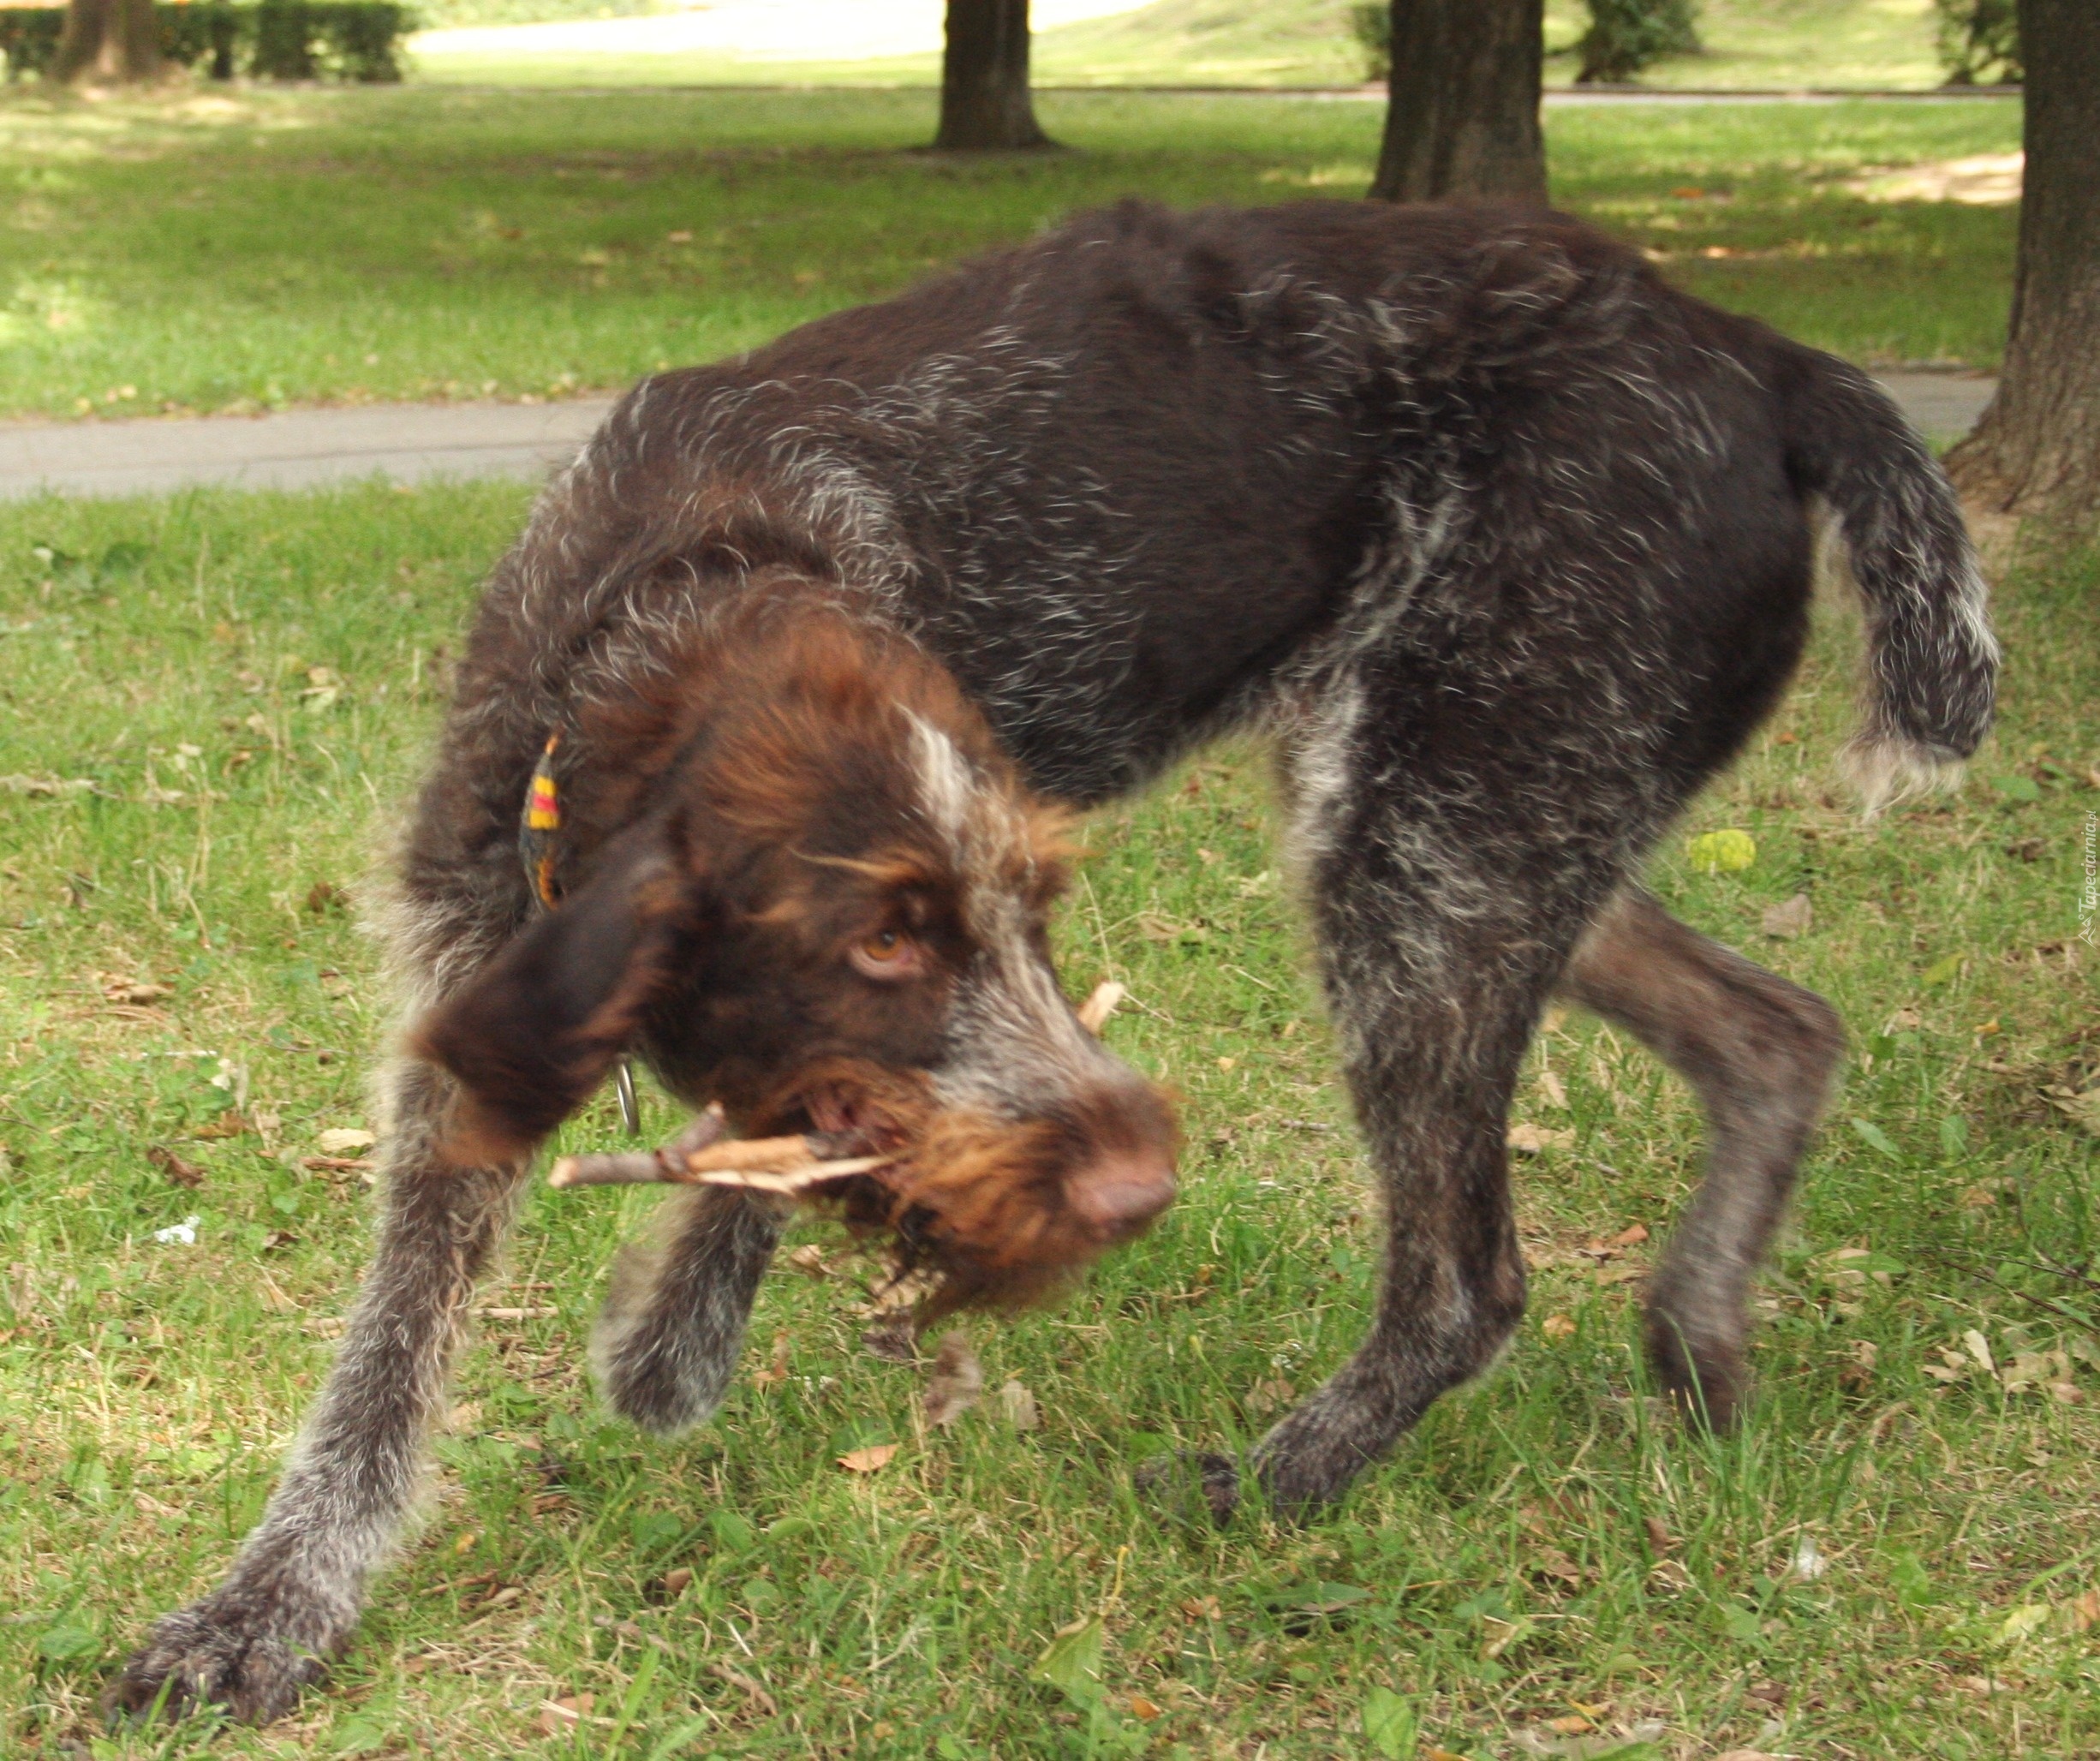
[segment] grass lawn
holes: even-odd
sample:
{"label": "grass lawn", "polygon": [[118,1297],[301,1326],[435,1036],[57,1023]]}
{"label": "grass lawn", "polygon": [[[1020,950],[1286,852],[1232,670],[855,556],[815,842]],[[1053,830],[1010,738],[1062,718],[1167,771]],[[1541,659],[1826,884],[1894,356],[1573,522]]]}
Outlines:
{"label": "grass lawn", "polygon": [[[116,415],[411,398],[557,397],[750,345],[827,308],[883,295],[963,254],[1023,236],[1070,210],[1137,192],[1179,204],[1357,194],[1367,184],[1381,115],[1375,104],[1282,97],[1050,96],[1041,105],[1048,127],[1078,152],[961,159],[909,152],[932,134],[931,97],[916,93],[511,94],[412,90],[267,91],[95,103],[9,92],[0,106],[0,415]],[[2003,328],[2014,224],[2012,209],[1864,200],[1840,181],[1861,169],[2014,148],[2019,106],[1982,98],[1965,103],[1554,109],[1548,116],[1556,197],[1650,250],[1687,286],[1861,361],[1995,363]]]}
{"label": "grass lawn", "polygon": [[[152,1615],[205,1589],[254,1515],[325,1360],[365,1245],[355,1131],[368,1124],[364,1072],[387,1029],[370,949],[345,910],[410,784],[473,587],[522,514],[522,489],[486,486],[0,508],[0,1753],[60,1755],[1248,1757],[1584,1755],[2049,1758],[2100,1753],[2100,1299],[2057,1266],[2093,1266],[2100,1167],[2091,946],[2078,940],[2082,842],[2100,799],[2100,558],[2020,574],[2001,598],[2011,661],[2002,730],[1960,796],[1864,827],[1829,796],[1829,758],[1850,718],[1852,631],[1835,617],[1772,728],[1683,829],[1745,828],[1757,859],[1738,875],[1694,875],[1673,838],[1654,881],[1690,920],[1834,997],[1852,1026],[1854,1060],[1761,1302],[1760,1397],[1739,1436],[1702,1442],[1661,1417],[1634,1351],[1638,1280],[1697,1167],[1695,1108],[1645,1054],[1583,1017],[1551,1016],[1517,1113],[1548,1145],[1519,1169],[1532,1315],[1504,1364],[1445,1403],[1331,1520],[1291,1531],[1250,1517],[1226,1534],[1159,1523],[1132,1492],[1132,1465],[1167,1446],[1244,1442],[1342,1358],[1365,1324],[1378,1228],[1277,874],[1256,755],[1222,750],[1089,828],[1092,855],[1059,932],[1069,982],[1129,984],[1111,1041],[1184,1097],[1184,1198],[1059,1310],[970,1328],[992,1390],[1017,1382],[1041,1420],[1019,1430],[996,1399],[942,1433],[916,1418],[920,1374],[860,1349],[862,1263],[820,1230],[818,1276],[781,1266],[761,1295],[750,1376],[708,1430],[669,1445],[604,1421],[580,1376],[580,1342],[611,1255],[652,1195],[537,1191],[461,1376],[429,1513],[330,1687],[276,1729],[115,1744],[94,1723],[98,1683]],[[1796,940],[1763,935],[1763,912],[1805,893],[1814,916]],[[885,1441],[902,1448],[874,1475],[842,1471],[841,1454]],[[605,1103],[565,1134],[570,1148],[612,1136]]]}
{"label": "grass lawn", "polygon": [[[1347,86],[1365,78],[1364,57],[1349,27],[1346,0],[1160,0],[1132,12],[1035,32],[1030,61],[1038,83],[1066,86]],[[1698,20],[1704,52],[1663,60],[1644,73],[1642,83],[1658,87],[1932,89],[1945,78],[1935,54],[1932,0],[1703,0]],[[929,9],[927,53],[833,62],[692,51],[641,55],[608,50],[534,51],[528,38],[452,43],[426,39],[415,76],[430,81],[531,84],[923,86],[939,83],[937,14]],[[598,17],[607,9],[588,0],[437,0],[419,10],[433,26]],[[1572,47],[1590,21],[1578,0],[1548,0],[1548,84],[1570,85],[1579,65]],[[614,10],[641,15],[650,8],[631,0]]]}

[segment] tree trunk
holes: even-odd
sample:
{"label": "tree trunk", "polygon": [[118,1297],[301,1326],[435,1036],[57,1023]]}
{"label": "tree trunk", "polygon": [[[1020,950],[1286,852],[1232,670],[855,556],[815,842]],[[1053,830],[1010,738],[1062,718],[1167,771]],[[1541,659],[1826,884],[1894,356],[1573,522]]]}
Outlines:
{"label": "tree trunk", "polygon": [[51,77],[61,82],[134,83],[150,81],[160,76],[161,63],[152,0],[70,0]]}
{"label": "tree trunk", "polygon": [[1542,203],[1548,186],[1539,116],[1542,69],[1543,0],[1392,0],[1392,67],[1385,131],[1371,197],[1396,202],[1486,198]]}
{"label": "tree trunk", "polygon": [[1037,148],[1051,144],[1035,121],[1030,98],[1029,0],[947,0],[940,116],[936,150],[968,151]]}
{"label": "tree trunk", "polygon": [[2008,342],[1998,391],[1973,432],[1948,457],[1948,469],[1962,495],[1990,509],[2070,526],[2100,516],[2100,196],[2094,182],[2094,143],[2100,140],[2100,8],[2091,0],[2019,0],[2019,15],[2025,65],[2025,178]]}

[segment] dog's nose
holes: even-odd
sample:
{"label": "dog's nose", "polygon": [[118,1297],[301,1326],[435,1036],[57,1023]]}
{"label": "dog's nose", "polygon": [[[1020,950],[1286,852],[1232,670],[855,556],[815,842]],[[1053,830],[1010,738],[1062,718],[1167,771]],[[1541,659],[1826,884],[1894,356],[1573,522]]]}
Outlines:
{"label": "dog's nose", "polygon": [[1101,1096],[1089,1111],[1098,1122],[1093,1151],[1064,1179],[1067,1198],[1074,1212],[1105,1242],[1119,1241],[1142,1230],[1171,1203],[1175,1194],[1178,1131],[1166,1101],[1148,1084],[1133,1081]]}
{"label": "dog's nose", "polygon": [[1175,1193],[1175,1170],[1172,1160],[1151,1150],[1111,1150],[1067,1177],[1067,1193],[1074,1211],[1105,1240],[1115,1241],[1140,1230],[1168,1205]]}

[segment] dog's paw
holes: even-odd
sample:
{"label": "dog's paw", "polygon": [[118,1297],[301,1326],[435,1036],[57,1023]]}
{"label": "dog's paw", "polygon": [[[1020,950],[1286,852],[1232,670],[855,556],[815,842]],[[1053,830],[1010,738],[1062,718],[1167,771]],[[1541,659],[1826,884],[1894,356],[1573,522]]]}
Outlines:
{"label": "dog's paw", "polygon": [[295,1633],[301,1622],[288,1620],[274,1604],[225,1591],[160,1620],[144,1646],[128,1659],[104,1694],[104,1711],[112,1723],[161,1717],[172,1721],[197,1711],[215,1709],[242,1722],[265,1724],[291,1711],[302,1689],[323,1678],[328,1656],[340,1648],[340,1636],[332,1643],[303,1642]]}
{"label": "dog's paw", "polygon": [[1739,1310],[1701,1300],[1697,1292],[1688,1295],[1665,1277],[1651,1294],[1646,1327],[1649,1356],[1674,1406],[1692,1429],[1724,1432],[1733,1427],[1750,1394],[1751,1379],[1744,1352],[1744,1330]]}
{"label": "dog's paw", "polygon": [[1220,1529],[1229,1525],[1240,1503],[1240,1468],[1231,1456],[1206,1452],[1179,1451],[1149,1460],[1139,1466],[1133,1479],[1139,1492],[1165,1513],[1183,1522],[1204,1522]]}

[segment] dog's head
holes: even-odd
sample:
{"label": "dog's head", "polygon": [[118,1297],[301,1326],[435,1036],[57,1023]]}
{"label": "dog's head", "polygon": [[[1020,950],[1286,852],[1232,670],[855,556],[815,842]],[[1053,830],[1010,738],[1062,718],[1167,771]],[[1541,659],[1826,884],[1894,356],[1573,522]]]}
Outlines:
{"label": "dog's head", "polygon": [[915,647],[834,612],[773,601],[716,630],[651,690],[590,718],[564,744],[579,757],[563,785],[563,839],[588,852],[561,900],[419,1024],[413,1044],[461,1083],[452,1154],[467,1162],[514,1158],[538,1143],[594,1090],[620,1053],[633,1048],[689,1102],[716,1101],[748,1133],[815,1130],[899,1156],[897,1215],[965,1300],[1021,1292],[1143,1227],[1172,1197],[1175,1124],[1163,1098],[1081,1025],[1052,970],[1046,917],[1065,880],[1060,815],[1032,797],[946,671]]}

